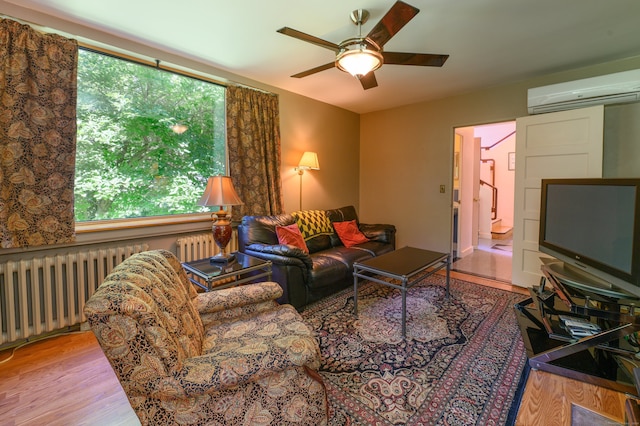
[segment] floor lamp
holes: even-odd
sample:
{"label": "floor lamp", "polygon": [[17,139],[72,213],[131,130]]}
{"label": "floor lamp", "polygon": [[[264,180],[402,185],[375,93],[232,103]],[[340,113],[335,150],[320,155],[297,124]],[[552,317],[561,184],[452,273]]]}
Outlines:
{"label": "floor lamp", "polygon": [[317,154],[314,152],[304,152],[300,160],[298,165],[295,169],[298,173],[300,177],[300,203],[299,210],[302,210],[302,176],[305,170],[319,170],[319,164]]}

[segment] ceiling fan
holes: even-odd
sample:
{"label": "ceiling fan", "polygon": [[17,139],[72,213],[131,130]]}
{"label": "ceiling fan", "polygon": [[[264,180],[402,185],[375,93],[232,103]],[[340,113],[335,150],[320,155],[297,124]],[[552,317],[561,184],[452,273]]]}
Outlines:
{"label": "ceiling fan", "polygon": [[366,23],[370,15],[368,11],[363,9],[354,10],[350,15],[352,22],[358,26],[358,37],[346,39],[338,44],[333,43],[288,27],[280,28],[277,32],[332,50],[336,53],[335,61],[290,76],[299,79],[321,71],[336,67],[341,70],[349,73],[358,78],[365,90],[378,86],[374,71],[384,64],[427,66],[441,67],[450,55],[391,52],[383,52],[383,46],[412,19],[419,13],[419,9],[401,1],[397,1],[374,27],[367,36],[362,37],[362,24]]}

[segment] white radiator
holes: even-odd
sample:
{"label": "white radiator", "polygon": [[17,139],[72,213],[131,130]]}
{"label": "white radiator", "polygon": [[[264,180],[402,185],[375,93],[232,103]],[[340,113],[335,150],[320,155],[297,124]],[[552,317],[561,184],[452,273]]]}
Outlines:
{"label": "white radiator", "polygon": [[66,327],[76,325],[86,320],[82,310],[85,303],[115,266],[131,255],[148,249],[148,244],[134,244],[125,246],[107,247],[84,250],[80,247],[75,251],[66,253],[4,262],[0,263],[0,346],[19,340],[28,338]]}
{"label": "white radiator", "polygon": [[[214,243],[212,232],[207,232],[178,238],[176,241],[176,254],[181,262],[188,262],[213,256],[219,253],[220,251],[219,247]],[[237,251],[238,247],[237,230],[234,229],[229,243],[226,248],[227,253]]]}

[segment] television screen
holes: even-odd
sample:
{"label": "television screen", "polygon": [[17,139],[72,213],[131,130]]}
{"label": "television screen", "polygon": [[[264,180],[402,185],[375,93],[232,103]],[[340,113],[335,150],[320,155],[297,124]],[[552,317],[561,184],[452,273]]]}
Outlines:
{"label": "television screen", "polygon": [[638,239],[640,235],[639,203],[640,179],[553,179],[542,181],[542,190],[539,245],[542,252],[549,254],[615,285],[634,290],[634,294],[640,294],[640,280]]}
{"label": "television screen", "polygon": [[557,184],[547,187],[547,204],[546,215],[547,225],[544,237],[546,242],[600,262],[627,273],[631,273],[636,190],[634,186],[589,185],[569,185]]}

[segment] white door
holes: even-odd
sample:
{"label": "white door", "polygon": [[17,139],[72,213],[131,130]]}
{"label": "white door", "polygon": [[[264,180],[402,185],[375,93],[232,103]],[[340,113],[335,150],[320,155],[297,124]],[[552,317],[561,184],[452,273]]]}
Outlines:
{"label": "white door", "polygon": [[538,284],[541,276],[539,256],[545,256],[538,251],[539,216],[541,178],[565,178],[602,177],[604,106],[600,106],[524,117],[516,119],[516,155],[512,275],[512,283],[526,288]]}

